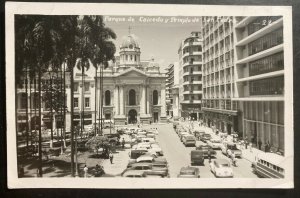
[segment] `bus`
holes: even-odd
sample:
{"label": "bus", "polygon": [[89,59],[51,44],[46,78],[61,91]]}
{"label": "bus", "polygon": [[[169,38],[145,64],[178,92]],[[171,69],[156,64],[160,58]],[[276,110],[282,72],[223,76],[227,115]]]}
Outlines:
{"label": "bus", "polygon": [[259,177],[268,178],[275,178],[282,179],[285,177],[285,173],[286,169],[289,164],[285,158],[284,157],[274,153],[259,153],[255,158],[255,160],[252,165],[253,169],[253,170]]}

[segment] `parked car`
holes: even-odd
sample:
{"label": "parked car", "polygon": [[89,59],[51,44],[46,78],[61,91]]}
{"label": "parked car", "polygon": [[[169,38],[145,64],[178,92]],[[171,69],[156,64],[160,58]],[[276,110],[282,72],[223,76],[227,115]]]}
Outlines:
{"label": "parked car", "polygon": [[199,140],[200,140],[200,137],[204,134],[206,133],[203,131],[196,130],[193,132],[196,139]]}
{"label": "parked car", "polygon": [[143,170],[146,175],[158,175],[162,177],[166,177],[169,175],[168,172],[168,166],[166,163],[158,162],[154,161],[156,162],[149,162],[151,163],[146,162],[140,163],[133,163],[128,167],[130,168],[125,169],[121,175],[123,175],[123,173],[129,170]]}
{"label": "parked car", "polygon": [[222,145],[223,145],[221,139],[219,138],[213,138],[207,141],[207,145],[211,146],[213,149],[221,149]]}
{"label": "parked car", "polygon": [[200,140],[206,143],[206,142],[212,138],[210,134],[205,133],[200,136]]}
{"label": "parked car", "polygon": [[112,142],[117,143],[119,142],[120,138],[120,134],[116,133],[111,133],[113,134],[104,134],[104,137],[107,137],[109,142],[112,143]]}
{"label": "parked car", "polygon": [[187,166],[188,167],[183,167],[181,168],[179,173],[177,177],[180,178],[200,178],[200,173],[199,168]]}
{"label": "parked car", "polygon": [[192,150],[190,154],[191,158],[191,165],[199,164],[203,165],[204,163],[204,154],[203,150]]}
{"label": "parked car", "polygon": [[176,129],[179,124],[179,122],[173,122],[173,128]]}
{"label": "parked car", "polygon": [[208,157],[208,151],[210,151],[211,157],[215,157],[216,155],[216,151],[214,150],[213,149],[211,146],[207,145],[201,145],[198,147],[196,147],[196,150],[202,150],[203,152],[203,154],[205,158]]}
{"label": "parked car", "polygon": [[185,135],[187,136],[183,136],[182,140],[183,138],[183,144],[186,146],[191,146],[189,145],[193,146],[196,146],[196,140],[194,136],[192,135]]}
{"label": "parked car", "polygon": [[146,175],[144,171],[142,170],[134,170],[128,169],[124,171],[121,175],[123,177],[138,178],[142,178],[146,177]]}
{"label": "parked car", "polygon": [[179,132],[178,134],[180,141],[182,137],[184,135],[189,135],[189,133],[187,132]]}
{"label": "parked car", "polygon": [[236,157],[237,157],[241,158],[242,156],[242,152],[241,150],[237,148],[236,144],[231,142],[224,142],[222,146],[221,147],[222,152],[225,156],[226,155],[230,157],[234,152],[235,156]]}
{"label": "parked car", "polygon": [[225,159],[215,159],[217,160],[213,160],[210,164],[210,169],[215,176],[216,177],[233,177],[233,170],[231,166],[229,161]]}
{"label": "parked car", "polygon": [[162,149],[159,147],[160,146],[154,143],[152,143],[151,146],[151,150],[155,151],[158,155],[162,156],[163,154],[163,153]]}

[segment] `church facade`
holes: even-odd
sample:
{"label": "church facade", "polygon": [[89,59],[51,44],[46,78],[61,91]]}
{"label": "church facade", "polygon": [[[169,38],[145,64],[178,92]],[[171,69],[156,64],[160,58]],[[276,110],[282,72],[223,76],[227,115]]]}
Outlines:
{"label": "church facade", "polygon": [[[75,67],[74,76],[74,110],[75,114],[73,118],[75,126],[81,123],[80,115],[84,115],[84,121],[86,126],[99,121],[99,113],[101,102],[103,102],[103,114],[102,119],[112,119],[116,125],[135,123],[166,122],[165,82],[166,76],[160,72],[158,63],[154,62],[154,59],[145,61],[140,60],[141,49],[133,35],[128,35],[123,41],[120,47],[119,55],[114,63],[110,63],[107,67],[103,69],[103,84],[101,88],[100,83],[100,74],[98,68],[97,76],[94,66],[84,70],[84,81],[82,81],[82,71]],[[67,126],[70,121],[70,117],[68,114],[66,118]],[[70,94],[70,86],[67,86],[67,94]],[[70,108],[70,100],[68,100],[68,108]]]}

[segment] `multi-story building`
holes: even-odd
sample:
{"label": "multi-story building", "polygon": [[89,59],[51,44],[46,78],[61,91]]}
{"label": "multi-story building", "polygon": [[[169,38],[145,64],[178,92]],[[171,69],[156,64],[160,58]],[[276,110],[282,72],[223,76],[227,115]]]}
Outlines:
{"label": "multi-story building", "polygon": [[175,63],[170,64],[166,70],[167,70],[166,88],[166,92],[167,110],[167,115],[171,116],[170,117],[175,119],[175,120],[179,118],[179,105],[180,107],[179,100],[179,90],[178,92],[179,86],[179,66],[178,62],[173,62]]}
{"label": "multi-story building", "polygon": [[179,56],[179,77],[180,75],[179,84],[179,101],[181,106],[180,111],[180,116],[187,118],[189,117],[195,120],[202,118],[202,108],[201,110],[202,102],[202,47],[203,41],[201,32],[192,32],[190,36],[183,40],[180,45],[178,52]]}
{"label": "multi-story building", "polygon": [[235,80],[237,85],[236,96],[234,100],[239,101],[239,108],[241,112],[240,120],[243,126],[243,137],[247,136],[255,146],[260,144],[264,145],[269,142],[272,150],[284,154],[284,73],[283,38],[283,18],[278,16],[254,16],[252,17],[236,17],[235,32],[235,50],[236,54],[235,59]]}
{"label": "multi-story building", "polygon": [[237,102],[232,100],[236,93],[236,88],[234,76],[234,52],[233,19],[232,17],[203,17],[202,21],[204,46],[203,57],[204,66],[203,67],[203,101],[204,121],[207,125],[223,132],[232,133],[230,132],[236,131],[240,132],[241,126],[238,125],[238,119]]}

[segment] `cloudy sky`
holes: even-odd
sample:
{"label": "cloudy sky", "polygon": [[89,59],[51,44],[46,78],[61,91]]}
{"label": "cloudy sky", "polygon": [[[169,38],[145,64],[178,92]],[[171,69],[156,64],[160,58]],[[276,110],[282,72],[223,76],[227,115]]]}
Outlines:
{"label": "cloudy sky", "polygon": [[117,35],[115,42],[118,54],[119,51],[119,47],[122,43],[122,39],[129,34],[129,27],[131,27],[130,33],[136,35],[138,43],[141,49],[141,60],[148,60],[154,57],[155,61],[160,62],[161,72],[172,62],[178,61],[178,49],[181,41],[190,35],[191,31],[200,31],[201,26],[200,17],[183,17],[185,16],[177,17],[164,17],[136,16],[104,16],[104,19],[106,26],[112,28]]}

